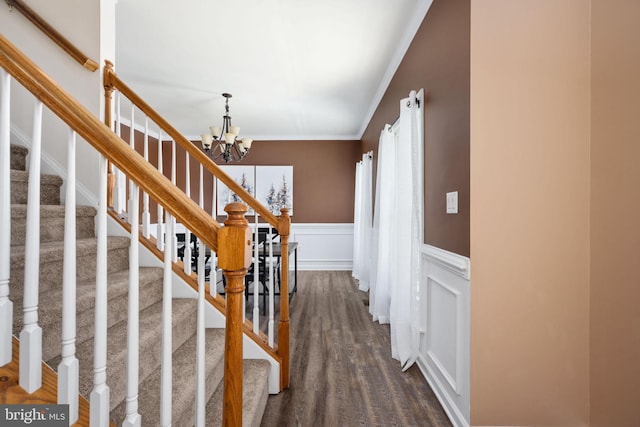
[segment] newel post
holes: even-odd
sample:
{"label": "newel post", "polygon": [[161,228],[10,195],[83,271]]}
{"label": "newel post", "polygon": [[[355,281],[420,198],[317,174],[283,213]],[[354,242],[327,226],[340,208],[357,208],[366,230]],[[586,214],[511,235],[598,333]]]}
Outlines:
{"label": "newel post", "polygon": [[280,235],[282,262],[281,268],[280,311],[280,318],[278,326],[278,353],[282,360],[281,369],[281,389],[288,388],[290,383],[290,333],[289,310],[289,241],[291,220],[287,208],[282,208],[281,214],[278,218],[278,231]]}
{"label": "newel post", "polygon": [[[114,66],[112,62],[105,60],[105,66],[103,70],[103,83],[105,94],[105,103],[104,107],[105,115],[104,122],[109,128],[113,130],[112,105],[112,95],[115,88],[112,81],[112,75],[115,73],[113,68]],[[114,204],[114,194],[116,179],[111,162],[109,160],[107,170],[107,208],[113,208]]]}
{"label": "newel post", "polygon": [[251,262],[251,250],[252,240],[251,231],[244,215],[248,211],[243,203],[230,203],[225,207],[228,217],[223,226],[218,232],[218,264],[223,271],[226,281],[226,318],[223,389],[223,426],[242,426],[242,397],[243,319],[244,279]]}

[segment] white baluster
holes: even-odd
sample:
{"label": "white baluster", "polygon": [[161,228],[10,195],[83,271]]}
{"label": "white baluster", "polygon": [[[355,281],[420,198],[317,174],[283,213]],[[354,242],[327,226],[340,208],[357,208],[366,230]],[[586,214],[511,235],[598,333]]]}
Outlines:
{"label": "white baluster", "polygon": [[28,198],[27,215],[27,226],[25,243],[24,302],[24,325],[20,335],[20,377],[19,382],[21,387],[31,394],[41,387],[42,375],[41,369],[42,355],[42,330],[38,323],[39,271],[40,233],[40,167],[43,103],[36,100],[33,117],[33,132],[29,166]]}
{"label": "white baluster", "polygon": [[259,331],[259,320],[260,322],[259,314],[259,280],[260,276],[259,274],[260,270],[259,259],[259,233],[258,214],[256,210],[255,215],[255,226],[254,249],[254,259],[253,286],[254,295],[253,314],[253,332],[258,335]]}
{"label": "white baluster", "polygon": [[[141,417],[138,411],[138,390],[139,368],[139,254],[139,226],[138,221],[132,221],[131,226],[129,256],[129,292],[127,340],[127,381],[126,404],[126,417],[123,423],[123,427],[141,427]],[[131,201],[130,210],[131,218],[137,218],[139,213],[139,187],[131,181]]]}
{"label": "white baluster", "polygon": [[[11,211],[10,188],[10,90],[11,76],[0,67],[0,201],[0,236],[11,236]],[[9,297],[10,265],[10,238],[0,239],[0,367],[12,361],[13,304]]]}
{"label": "white baluster", "polygon": [[[197,268],[198,274],[198,280],[200,280],[200,276],[202,276],[202,284],[204,287],[204,280],[206,275],[205,270],[205,264],[206,246],[199,237],[198,239],[198,264]],[[199,170],[199,207],[204,210],[204,191],[203,184],[204,169],[202,163],[199,163]],[[199,264],[202,262],[202,265]]]}
{"label": "white baluster", "polygon": [[67,160],[67,170],[65,200],[64,245],[62,319],[62,359],[58,367],[58,404],[69,404],[69,425],[74,424],[78,418],[79,372],[79,363],[76,355],[76,218],[76,132],[70,129],[69,134]]}
{"label": "white baluster", "polygon": [[118,91],[115,92],[116,96],[115,109],[116,110],[115,117],[115,132],[118,137],[121,137],[121,93]]}
{"label": "white baluster", "polygon": [[[121,213],[126,212],[126,177],[122,171],[115,169],[117,170],[116,177],[117,196],[116,201],[116,212]],[[121,94],[117,91],[116,112],[116,133],[118,137],[121,137]]]}
{"label": "white baluster", "polygon": [[106,382],[107,354],[107,323],[108,309],[107,304],[108,300],[107,291],[107,159],[100,155],[100,176],[99,198],[96,222],[97,246],[95,308],[94,359],[94,387],[90,396],[90,426],[95,427],[109,427],[109,398],[110,392]]}
{"label": "white baluster", "polygon": [[[192,261],[191,238],[191,232],[187,229],[185,229],[185,241],[183,261],[184,265],[184,270],[185,274],[190,275],[192,271]],[[188,198],[190,198],[190,157],[188,151],[185,154],[185,193]]]}
{"label": "white baluster", "polygon": [[[131,107],[130,123],[129,136],[129,144],[132,149],[135,150],[135,106],[132,102]],[[131,193],[132,182],[129,178],[129,197],[127,205],[127,221],[131,224],[132,219],[130,210],[131,208],[131,202],[132,198]],[[139,220],[139,218],[135,218],[135,222]]]}
{"label": "white baluster", "polygon": [[268,243],[269,247],[269,299],[268,332],[268,340],[269,346],[273,348],[274,346],[275,323],[274,320],[274,271],[273,266],[273,244],[272,227],[269,223]]}
{"label": "white baluster", "polygon": [[[165,241],[162,237],[164,236],[163,227],[163,208],[159,202],[157,205],[157,233],[156,231],[157,240],[156,244],[159,251],[164,251]],[[163,171],[162,132],[162,131],[159,127],[158,138],[158,154],[157,158],[158,164],[158,170],[162,175]]]}
{"label": "white baluster", "polygon": [[[175,233],[176,227],[176,222],[175,218],[171,216],[172,226],[172,231],[169,235],[171,239],[172,249],[172,261],[177,263],[177,237]],[[176,143],[172,138],[171,143],[171,151],[172,155],[171,160],[172,165],[171,174],[171,181],[174,186],[176,185],[176,165],[177,161],[176,156]]]}
{"label": "white baluster", "polygon": [[[196,389],[196,412],[195,427],[205,427],[205,406],[206,408],[205,395],[206,391],[205,382],[206,373],[205,368],[205,255],[206,247],[200,238],[198,238],[198,304],[197,331],[197,347],[196,376],[197,380]],[[199,172],[199,205],[202,209],[204,205],[203,178],[203,167],[200,163]]]}
{"label": "white baluster", "polygon": [[[149,195],[145,192],[143,192],[143,207],[141,221],[142,219],[142,233],[144,237],[148,239],[150,236],[150,223],[149,200]],[[145,161],[149,162],[149,150],[148,146],[149,132],[149,121],[148,117],[145,117],[145,129],[144,142],[143,153]]]}
{"label": "white baluster", "polygon": [[[164,260],[163,296],[162,331],[162,354],[161,371],[160,422],[162,427],[171,425],[172,405],[172,314],[171,310],[172,306],[172,263],[173,257],[172,252],[172,245],[166,245],[165,249]],[[175,234],[174,229],[174,221],[170,214],[166,211],[166,216],[167,232],[170,236]]]}
{"label": "white baluster", "polygon": [[[211,252],[210,265],[210,294],[215,298],[217,294],[217,254],[212,248]],[[217,202],[216,195],[216,180],[215,176],[212,176],[212,203],[211,214],[213,219],[216,220],[217,216],[216,206]]]}

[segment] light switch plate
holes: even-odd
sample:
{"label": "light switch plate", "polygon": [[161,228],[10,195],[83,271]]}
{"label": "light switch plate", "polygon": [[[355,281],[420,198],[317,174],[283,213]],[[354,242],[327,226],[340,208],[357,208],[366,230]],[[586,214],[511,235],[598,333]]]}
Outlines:
{"label": "light switch plate", "polygon": [[446,193],[446,213],[449,214],[457,214],[458,212],[458,193],[457,191],[455,192],[450,192]]}

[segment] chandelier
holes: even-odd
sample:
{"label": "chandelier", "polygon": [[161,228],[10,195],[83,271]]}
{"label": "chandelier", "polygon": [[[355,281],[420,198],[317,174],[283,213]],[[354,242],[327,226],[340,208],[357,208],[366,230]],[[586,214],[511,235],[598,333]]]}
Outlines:
{"label": "chandelier", "polygon": [[202,144],[203,148],[214,161],[220,158],[226,163],[233,161],[239,161],[247,154],[251,147],[253,140],[248,138],[238,139],[240,128],[231,124],[231,118],[229,114],[229,99],[233,96],[228,93],[221,94],[225,99],[225,114],[223,117],[223,123],[222,127],[210,126],[210,134],[201,134]]}

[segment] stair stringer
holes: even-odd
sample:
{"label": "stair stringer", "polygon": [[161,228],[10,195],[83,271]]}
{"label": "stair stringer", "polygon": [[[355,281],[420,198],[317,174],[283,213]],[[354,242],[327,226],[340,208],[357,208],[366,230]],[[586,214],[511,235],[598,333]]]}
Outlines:
{"label": "stair stringer", "polygon": [[[270,363],[271,367],[269,377],[269,394],[279,394],[281,390],[280,385],[280,363],[254,341],[253,339],[243,332],[243,359],[256,359],[265,360]],[[180,276],[174,272],[172,278],[172,293],[174,298],[197,298],[197,292]],[[225,316],[215,307],[209,303],[205,303],[205,328],[225,328],[226,320]],[[144,245],[140,241],[139,246],[139,263],[141,267],[157,267],[162,268],[164,263]],[[109,236],[130,237],[129,232],[121,226],[123,225],[107,214],[107,230]]]}

